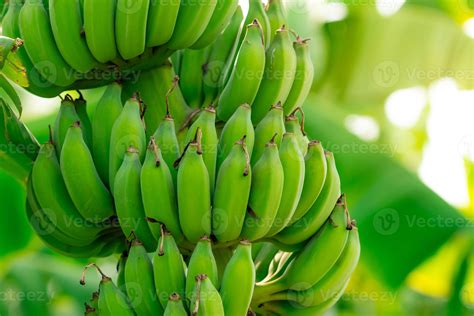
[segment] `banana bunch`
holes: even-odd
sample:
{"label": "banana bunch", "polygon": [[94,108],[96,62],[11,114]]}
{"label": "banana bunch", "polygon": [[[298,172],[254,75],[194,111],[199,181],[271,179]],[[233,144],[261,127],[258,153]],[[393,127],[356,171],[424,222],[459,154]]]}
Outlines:
{"label": "banana bunch", "polygon": [[[242,10],[238,7],[224,32],[219,35],[214,43],[200,50],[184,49],[176,52],[172,57],[176,73],[181,77],[180,86],[187,103],[193,108],[217,106],[217,118],[226,122],[241,104],[249,104],[252,108],[252,120],[256,125],[263,119],[272,104],[281,103],[286,115],[301,107],[310,90],[314,75],[314,70],[309,49],[309,40],[300,38],[288,27],[282,2],[281,0],[271,0],[265,8],[260,0],[249,0],[249,13],[244,17]],[[290,38],[295,35],[294,43]]]}
{"label": "banana bunch", "polygon": [[151,258],[143,244],[133,236],[128,249],[128,254],[123,264],[123,274],[119,274],[118,282],[114,283],[111,278],[105,275],[97,265],[91,263],[85,267],[81,280],[81,284],[85,285],[85,273],[90,267],[94,267],[98,270],[102,277],[98,291],[93,294],[91,301],[85,304],[85,315],[166,315],[170,316],[187,315],[246,315],[249,310],[255,281],[255,268],[252,259],[251,243],[242,241],[224,255],[218,250],[212,248],[212,241],[206,235],[200,240],[191,255],[185,257],[181,254],[174,237],[161,225],[161,235],[157,248]]}
{"label": "banana bunch", "polygon": [[8,7],[2,21],[2,35],[23,40],[24,44],[19,54],[28,80],[25,87],[34,94],[46,97],[52,97],[65,90],[94,87],[122,78],[126,81],[130,73],[159,66],[175,50],[187,48],[201,49],[212,43],[215,39],[227,26],[237,7],[238,0],[207,0],[203,1],[185,0],[156,1],[146,0],[53,0],[49,1],[31,0],[12,0],[5,3]]}

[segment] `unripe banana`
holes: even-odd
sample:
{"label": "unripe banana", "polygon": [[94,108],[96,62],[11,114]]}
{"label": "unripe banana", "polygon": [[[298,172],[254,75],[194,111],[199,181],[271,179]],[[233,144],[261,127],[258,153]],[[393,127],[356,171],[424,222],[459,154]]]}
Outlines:
{"label": "unripe banana", "polygon": [[168,304],[164,312],[164,316],[187,316],[188,314],[185,309],[183,303],[179,294],[175,293],[174,293],[170,295]]}
{"label": "unripe banana", "polygon": [[285,128],[283,110],[280,103],[275,104],[277,105],[272,106],[270,110],[265,117],[255,128],[255,144],[254,149],[252,155],[252,166],[259,160],[263,153],[266,147],[268,141],[272,136],[276,135],[275,142],[278,147],[280,146],[283,134],[286,132]]}
{"label": "unripe banana", "polygon": [[179,74],[181,70],[181,66],[183,50],[177,50],[179,51],[175,51],[170,57],[170,61],[176,74]]}
{"label": "unripe banana", "polygon": [[85,273],[89,267],[95,267],[102,276],[99,287],[100,294],[98,304],[98,315],[110,316],[115,315],[132,316],[136,315],[134,311],[130,305],[129,301],[125,294],[121,292],[119,288],[113,283],[112,279],[106,276],[100,269],[96,264],[90,264],[85,267],[80,283],[85,286]]}
{"label": "unripe banana", "polygon": [[277,296],[284,300],[290,300],[307,307],[314,306],[324,303],[328,298],[337,295],[348,281],[356,267],[360,256],[360,243],[357,228],[354,227],[349,233],[348,239],[344,249],[340,257],[328,273],[322,279],[309,289],[304,291],[293,291],[283,292],[272,297],[272,300],[278,300]]}
{"label": "unripe banana", "polygon": [[216,0],[217,2],[215,9],[211,18],[204,32],[195,43],[190,47],[193,49],[201,49],[209,45],[214,42],[221,32],[228,26],[231,19],[238,6],[239,0]]}
{"label": "unripe banana", "polygon": [[236,240],[240,235],[245,217],[250,193],[252,175],[251,172],[249,155],[246,146],[245,135],[241,140],[237,141],[230,152],[227,158],[221,166],[218,173],[213,203],[212,224],[213,233],[219,242],[226,242]]}
{"label": "unripe banana", "polygon": [[188,266],[186,281],[186,298],[191,299],[196,282],[196,277],[202,274],[206,274],[215,287],[219,289],[218,270],[217,265],[212,250],[212,244],[210,238],[204,236],[197,244],[191,256]]}
{"label": "unripe banana", "polygon": [[224,309],[222,300],[217,290],[207,275],[198,275],[196,278],[196,286],[194,290],[193,297],[191,304],[191,311],[192,315],[201,316],[205,316],[224,315]]}
{"label": "unripe banana", "polygon": [[185,237],[192,242],[198,242],[200,238],[211,234],[211,198],[209,173],[203,159],[201,145],[200,129],[198,129],[195,140],[188,145],[179,164],[177,180],[177,189],[179,216],[180,224]]}
{"label": "unripe banana", "polygon": [[218,148],[218,139],[215,122],[216,122],[216,113],[214,108],[210,107],[203,110],[196,121],[192,125],[187,132],[186,141],[191,142],[199,129],[202,133],[201,146],[203,159],[209,174],[211,196],[213,195],[214,191],[216,175],[217,154]]}
{"label": "unripe banana", "polygon": [[101,180],[96,170],[92,156],[84,140],[82,131],[78,124],[74,124],[68,131],[61,151],[60,160],[62,174],[68,191],[74,204],[83,217],[88,220],[95,223],[101,222],[114,215],[113,199],[109,192]]}
{"label": "unripe banana", "polygon": [[184,297],[185,291],[186,276],[181,253],[172,235],[163,229],[162,231],[162,235],[159,241],[159,246],[154,256],[153,263],[155,283],[157,294],[163,308],[167,310],[168,300],[171,294],[176,293],[181,297]]}
{"label": "unripe banana", "polygon": [[[249,7],[247,16],[245,21],[245,25],[252,23],[252,21],[257,20],[261,26],[264,43],[265,47],[268,48],[270,44],[271,32],[270,26],[270,22],[267,15],[263,4],[261,0],[249,0],[248,8]],[[244,41],[243,36],[240,37],[240,42]]]}
{"label": "unripe banana", "polygon": [[93,118],[92,125],[92,150],[94,161],[102,181],[109,186],[109,171],[110,145],[112,130],[115,122],[120,115],[123,108],[121,98],[122,86],[117,83],[113,83],[107,87],[107,88],[103,95],[97,104]]}
{"label": "unripe banana", "polygon": [[156,242],[145,218],[145,213],[143,205],[140,187],[141,165],[139,155],[135,148],[130,147],[126,153],[121,166],[116,175],[114,185],[115,189],[114,194],[116,210],[122,230],[127,237],[133,232],[135,236],[141,240],[149,252],[156,248]]}
{"label": "unripe banana", "polygon": [[313,141],[308,144],[308,151],[305,157],[305,173],[303,190],[297,207],[293,215],[293,217],[290,223],[294,223],[304,216],[316,201],[322,190],[325,183],[328,166],[323,147],[319,141]]}
{"label": "unripe banana", "polygon": [[[153,137],[149,144],[146,157],[141,172],[141,189],[144,209],[147,217],[157,221],[165,225],[168,230],[172,233],[178,243],[182,241],[183,237],[179,222],[175,188],[169,168],[161,153],[160,149],[155,142]],[[150,229],[157,241],[161,234],[160,227],[154,223],[149,223]]]}
{"label": "unripe banana", "polygon": [[42,3],[36,0],[27,0],[20,11],[19,21],[21,36],[24,41],[24,45],[30,58],[38,72],[51,83],[63,87],[70,86],[75,80],[77,76],[63,58],[56,45],[49,19],[48,13]]}
{"label": "unripe banana", "polygon": [[146,152],[146,139],[144,127],[141,117],[140,110],[141,104],[135,97],[127,101],[120,115],[116,120],[113,126],[110,139],[109,162],[109,183],[113,194],[114,192],[115,176],[123,161],[125,153],[129,147],[133,147],[137,149],[140,158],[139,161],[142,161]]}
{"label": "unripe banana", "polygon": [[297,59],[297,63],[295,77],[289,94],[284,104],[285,114],[288,115],[297,108],[302,106],[311,90],[314,77],[314,68],[309,47],[309,39],[301,39],[299,36],[293,44]]}
{"label": "unripe banana", "polygon": [[228,60],[234,58],[235,52],[233,55],[234,48],[237,44],[237,40],[240,36],[242,28],[242,23],[244,18],[242,8],[238,6],[229,24],[221,35],[219,35],[215,42],[211,45],[209,58],[205,66],[203,82],[204,106],[209,106],[214,103],[220,89],[221,77]]}
{"label": "unripe banana", "polygon": [[70,197],[63,179],[59,163],[52,143],[47,143],[41,147],[37,158],[33,165],[31,177],[31,181],[38,201],[42,209],[52,217],[57,227],[65,233],[80,240],[83,245],[92,242],[102,230],[102,226],[89,223],[79,213]]}
{"label": "unripe banana", "polygon": [[128,60],[135,58],[142,54],[145,50],[146,43],[147,25],[148,12],[150,4],[150,0],[117,0],[117,5],[115,19],[115,37],[118,51],[123,59]]}
{"label": "unripe banana", "polygon": [[266,8],[266,12],[269,20],[270,30],[270,43],[272,42],[278,29],[283,25],[287,25],[286,14],[284,10],[283,0],[269,0]]}
{"label": "unripe banana", "polygon": [[283,169],[278,152],[278,148],[275,142],[275,137],[273,137],[266,147],[261,157],[254,166],[252,170],[252,182],[247,215],[245,219],[244,227],[240,237],[253,241],[261,238],[265,236],[271,228],[273,222],[275,218],[281,200],[284,182],[284,174]]}
{"label": "unripe banana", "polygon": [[60,155],[63,146],[64,140],[69,129],[75,122],[80,121],[80,119],[76,111],[73,100],[69,95],[65,95],[67,96],[61,102],[60,108],[55,120],[53,131],[53,140],[57,150],[58,156]]}
{"label": "unripe banana", "polygon": [[138,315],[163,315],[163,309],[156,295],[152,263],[145,248],[142,243],[137,240],[133,240],[131,245],[128,258],[125,267],[125,272],[126,288],[129,299],[130,298],[132,307]]}
{"label": "unripe banana", "polygon": [[267,235],[269,236],[273,236],[286,227],[292,218],[298,204],[303,188],[305,173],[305,162],[304,157],[299,148],[295,135],[291,133],[284,134],[280,150],[280,160],[282,164],[284,173],[284,181],[283,192],[277,214],[270,230]]}
{"label": "unripe banana", "polygon": [[240,106],[226,123],[222,131],[219,139],[217,165],[218,170],[231,151],[234,146],[235,142],[239,141],[245,135],[245,143],[249,157],[253,156],[252,155],[255,139],[255,133],[251,119],[251,109],[248,103]]}
{"label": "unripe banana", "polygon": [[241,104],[252,104],[257,94],[262,79],[265,66],[265,48],[260,25],[256,19],[252,24],[248,25],[246,31],[244,40],[240,48],[228,80],[218,100],[217,114],[220,120],[227,121]]}
{"label": "unripe banana", "polygon": [[306,240],[316,233],[319,230],[326,220],[331,212],[331,210],[336,203],[341,193],[340,190],[340,179],[338,174],[334,157],[332,153],[326,153],[326,158],[328,169],[324,185],[322,190],[316,201],[304,216],[286,228],[273,238],[284,244],[293,245],[300,243]]}
{"label": "unripe banana", "polygon": [[82,130],[84,138],[84,140],[90,149],[92,150],[92,125],[89,116],[87,112],[87,103],[80,92],[78,91],[80,96],[79,98],[74,100],[74,104],[77,115],[79,117],[81,130]]}
{"label": "unripe banana", "polygon": [[287,28],[283,25],[277,32],[273,41],[268,49],[266,56],[266,63],[263,78],[256,97],[252,105],[252,121],[256,124],[262,120],[268,111],[268,106],[279,102],[284,104],[289,94],[295,77],[296,69],[296,55],[290,37],[290,33]]}
{"label": "unripe banana", "polygon": [[88,48],[83,33],[83,22],[81,5],[80,0],[50,0],[49,7],[49,14],[52,31],[58,48],[65,61],[75,70],[82,73],[86,73],[99,65],[93,57]]}
{"label": "unripe banana", "polygon": [[180,154],[180,150],[179,143],[177,137],[174,120],[169,113],[168,113],[162,121],[158,127],[158,128],[153,136],[160,150],[164,160],[166,163],[172,176],[174,187],[176,187],[177,181],[177,170],[173,166],[174,162],[178,159]]}
{"label": "unripe banana", "polygon": [[166,62],[162,65],[149,71],[141,72],[138,81],[124,86],[125,93],[131,95],[136,91],[140,91],[140,97],[147,106],[144,115],[144,119],[148,134],[146,135],[149,137],[155,132],[163,118],[167,113],[167,108],[170,115],[175,119],[175,125],[177,129],[181,128],[184,122],[187,121],[188,117],[194,110],[187,105],[185,100],[177,83],[178,78],[176,76],[173,67],[170,62]]}
{"label": "unripe banana", "polygon": [[224,315],[229,315],[242,316],[247,315],[252,297],[256,276],[254,262],[253,264],[251,253],[251,244],[247,242],[243,241],[236,249],[231,259],[225,269],[220,290],[220,294],[223,302],[224,310]]}
{"label": "unripe banana", "polygon": [[115,20],[117,0],[103,0],[99,1],[93,0],[83,0],[84,2],[83,8],[84,12],[84,28],[87,44],[91,53],[98,62],[106,63],[117,58],[117,48],[115,38]]}
{"label": "unripe banana", "polygon": [[193,50],[189,49],[183,50],[182,54],[180,78],[180,87],[187,104],[193,108],[200,108],[203,101],[203,68],[207,61],[209,49],[205,48],[200,50]]}
{"label": "unripe banana", "polygon": [[254,259],[256,270],[256,280],[260,282],[268,275],[269,266],[271,262],[277,254],[279,250],[273,243],[267,242],[260,242],[253,245],[257,245],[262,244],[261,249],[258,254],[255,255]]}
{"label": "unripe banana", "polygon": [[171,39],[177,20],[181,0],[160,0],[158,1],[150,1],[150,5],[147,24],[146,47],[153,47],[163,45]]}
{"label": "unripe banana", "polygon": [[126,291],[125,269],[125,268],[128,256],[128,251],[123,251],[120,257],[116,267],[117,273],[117,278],[116,283],[117,287],[123,291]]}
{"label": "unripe banana", "polygon": [[[343,251],[347,241],[349,232],[352,226],[348,213],[345,202],[341,199],[320,232],[311,238],[304,248],[292,262],[281,277],[271,282],[256,287],[255,292],[256,302],[260,302],[263,297],[266,300],[268,296],[288,289],[298,291],[308,290],[322,279],[334,265]],[[316,265],[307,264],[311,262],[319,262]]]}
{"label": "unripe banana", "polygon": [[[304,129],[304,114],[301,108],[297,108],[297,109],[285,118],[285,127],[286,131],[295,134],[300,149],[304,156],[306,155],[308,150],[309,140]],[[296,111],[301,111],[301,124],[299,119],[296,115]]]}
{"label": "unripe banana", "polygon": [[174,30],[172,37],[166,45],[169,49],[175,50],[187,48],[193,45],[201,36],[204,32],[212,17],[214,11],[217,4],[217,0],[204,0],[200,1],[188,0],[181,0],[181,3],[176,24]]}

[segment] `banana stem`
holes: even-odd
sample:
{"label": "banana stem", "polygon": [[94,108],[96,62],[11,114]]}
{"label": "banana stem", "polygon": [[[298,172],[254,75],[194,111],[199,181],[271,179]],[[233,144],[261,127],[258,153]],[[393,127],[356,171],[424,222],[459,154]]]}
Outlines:
{"label": "banana stem", "polygon": [[271,282],[261,285],[257,285],[254,290],[254,295],[252,299],[252,305],[256,305],[257,306],[263,303],[264,302],[269,301],[271,296],[276,293],[278,293],[286,290],[287,288],[283,282],[282,281],[283,276]]}

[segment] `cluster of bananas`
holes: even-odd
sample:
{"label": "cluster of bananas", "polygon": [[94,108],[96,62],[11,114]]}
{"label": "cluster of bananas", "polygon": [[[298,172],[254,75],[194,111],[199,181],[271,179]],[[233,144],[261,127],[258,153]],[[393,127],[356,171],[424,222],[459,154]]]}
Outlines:
{"label": "cluster of bananas", "polygon": [[7,11],[2,21],[3,35],[13,38],[22,38],[26,51],[19,52],[29,80],[29,90],[38,95],[54,96],[67,89],[95,86],[118,79],[130,72],[159,66],[174,50],[187,48],[200,49],[210,44],[227,25],[238,4],[238,0],[205,0],[201,1],[187,0],[154,1],[150,0],[97,0],[9,0]]}
{"label": "cluster of bananas", "polygon": [[[96,267],[102,276],[98,292],[94,293],[90,304],[86,304],[86,315],[223,315],[246,315],[250,307],[255,280],[255,267],[252,260],[251,243],[243,241],[232,250],[213,249],[211,240],[206,237],[201,238],[191,255],[183,257],[175,240],[164,228],[159,243],[152,260],[144,246],[137,240],[132,241],[129,251],[122,255],[118,265],[118,275],[116,283],[102,273],[100,269],[94,264],[87,265],[85,271],[90,267]],[[80,283],[85,284],[84,273]]]}

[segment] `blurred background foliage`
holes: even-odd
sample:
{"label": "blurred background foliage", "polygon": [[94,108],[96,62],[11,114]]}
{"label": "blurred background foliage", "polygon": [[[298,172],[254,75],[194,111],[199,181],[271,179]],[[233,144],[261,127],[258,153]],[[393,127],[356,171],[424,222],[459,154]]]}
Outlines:
{"label": "blurred background foliage", "polygon": [[[347,193],[352,216],[358,221],[362,244],[362,259],[347,291],[332,313],[342,315],[474,315],[474,127],[474,0],[287,0],[287,9],[292,25],[301,35],[312,39],[313,57],[317,74],[312,93],[305,106],[306,130],[311,137],[322,140],[327,149],[335,153],[343,184],[343,191]],[[81,315],[83,303],[99,282],[90,282],[86,289],[78,284],[84,262],[58,256],[46,249],[31,232],[24,211],[24,185],[7,173],[0,171],[0,279],[0,315],[29,315],[34,314]],[[59,105],[59,99],[40,99],[21,92],[24,107],[23,118],[41,143],[46,141],[50,124]],[[108,274],[113,275],[117,258],[99,259]],[[84,92],[92,106],[100,94],[100,90]]]}

